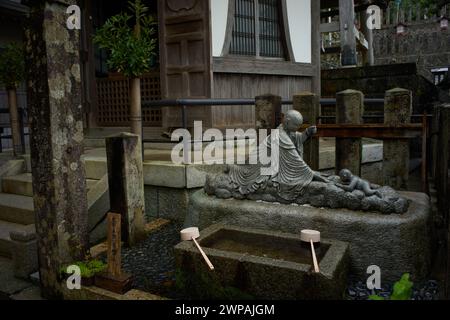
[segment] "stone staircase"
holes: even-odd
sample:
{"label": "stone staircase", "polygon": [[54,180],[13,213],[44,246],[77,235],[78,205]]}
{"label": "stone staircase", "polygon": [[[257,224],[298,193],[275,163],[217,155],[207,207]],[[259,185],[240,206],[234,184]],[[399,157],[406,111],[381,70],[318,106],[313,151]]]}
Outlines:
{"label": "stone staircase", "polygon": [[[30,161],[29,156],[24,156],[23,160],[11,160],[0,168],[0,256],[14,258],[15,250],[14,242],[17,234],[17,238],[24,238],[33,239],[35,231],[34,226],[35,219],[34,214],[32,179]],[[109,209],[109,198],[105,163],[88,160],[85,160],[88,195],[89,219],[90,226],[94,226]],[[95,243],[104,236],[104,226],[100,225],[91,235],[91,242]]]}

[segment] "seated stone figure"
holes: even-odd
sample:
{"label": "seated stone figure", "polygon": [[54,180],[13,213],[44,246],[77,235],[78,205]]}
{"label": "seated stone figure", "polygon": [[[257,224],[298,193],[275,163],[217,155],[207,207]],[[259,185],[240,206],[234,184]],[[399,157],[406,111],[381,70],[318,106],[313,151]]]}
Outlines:
{"label": "seated stone figure", "polygon": [[[303,159],[303,144],[317,132],[317,128],[313,126],[300,133],[299,129],[303,123],[303,118],[298,111],[291,110],[286,113],[283,122],[273,134],[279,145],[279,152],[278,157],[273,157],[271,164],[267,165],[260,164],[229,165],[223,173],[207,175],[204,191],[209,195],[224,199],[253,200],[285,204],[310,205],[317,207],[344,208],[355,210],[372,211],[387,214],[395,213],[400,214],[408,210],[409,202],[398,194],[395,190],[387,186],[380,187],[374,190],[368,182],[352,174],[347,170],[341,171],[341,177],[333,175],[326,178],[319,173],[312,170]],[[272,149],[272,137],[268,136],[261,144],[256,152],[259,157],[264,149],[271,155]],[[262,168],[272,167],[275,162],[277,170],[266,174],[262,174]]]}
{"label": "seated stone figure", "polygon": [[338,183],[334,183],[339,187],[348,192],[353,192],[351,191],[358,190],[363,191],[366,196],[370,196],[375,195],[382,199],[382,196],[380,192],[376,190],[372,190],[369,182],[357,176],[352,174],[350,170],[346,169],[342,169],[339,174],[340,179],[345,184]]}
{"label": "seated stone figure", "polygon": [[[253,165],[230,165],[228,171],[231,184],[243,195],[251,194],[267,186],[276,188],[279,197],[285,200],[291,200],[296,199],[313,180],[327,182],[327,179],[311,169],[303,160],[303,144],[317,132],[317,128],[314,126],[307,128],[305,132],[298,132],[303,123],[303,118],[299,111],[291,110],[286,113],[282,124],[278,127],[279,131],[279,158],[273,160],[278,161],[277,167],[279,169],[271,175],[261,175],[261,164]],[[263,142],[261,146],[272,153],[271,138],[269,135]],[[261,147],[256,151],[260,156]]]}

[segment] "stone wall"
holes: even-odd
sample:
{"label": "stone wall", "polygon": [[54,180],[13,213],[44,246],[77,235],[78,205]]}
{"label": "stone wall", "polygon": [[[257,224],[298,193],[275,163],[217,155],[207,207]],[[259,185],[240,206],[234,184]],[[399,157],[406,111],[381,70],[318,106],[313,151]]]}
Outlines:
{"label": "stone wall", "polygon": [[380,65],[395,63],[406,63],[408,62],[417,63],[419,72],[424,76],[431,81],[433,80],[431,69],[437,67],[450,66],[450,30],[441,30],[438,21],[434,19],[407,23],[406,34],[402,35],[397,35],[395,25],[385,25],[382,29],[374,31],[374,48],[375,64]]}

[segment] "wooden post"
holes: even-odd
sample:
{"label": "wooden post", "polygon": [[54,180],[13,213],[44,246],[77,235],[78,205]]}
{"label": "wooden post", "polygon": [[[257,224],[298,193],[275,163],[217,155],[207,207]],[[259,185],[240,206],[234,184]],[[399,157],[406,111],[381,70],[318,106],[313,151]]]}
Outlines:
{"label": "wooden post", "polygon": [[[337,93],[336,110],[336,124],[362,124],[362,118],[364,111],[364,106],[363,104],[364,96],[362,92],[354,90],[347,90]],[[362,142],[361,138],[336,138],[336,158],[335,163],[336,173],[337,175],[341,169],[348,169],[355,175],[361,176],[362,146]]]}
{"label": "wooden post", "polygon": [[20,130],[19,118],[17,102],[17,90],[14,88],[8,90],[9,112],[10,115],[11,133],[13,145],[13,152],[14,156],[19,156],[17,155],[23,154],[21,137]]}
{"label": "wooden post", "polygon": [[107,236],[107,243],[108,249],[107,253],[108,273],[115,277],[119,277],[121,274],[121,215],[114,213],[108,213],[107,220],[108,231]]}
{"label": "wooden post", "polygon": [[143,177],[142,148],[140,142],[140,137],[134,134],[126,133],[122,133],[118,135],[106,138],[108,176],[111,211],[122,214],[122,238],[125,243],[130,246],[145,238],[145,212],[144,189]]}
{"label": "wooden post", "polygon": [[114,213],[108,213],[107,220],[108,224],[107,245],[108,246],[107,253],[107,271],[97,275],[96,274],[95,281],[96,286],[119,294],[123,294],[131,289],[132,283],[132,276],[122,272],[121,265],[121,215]]}
{"label": "wooden post", "polygon": [[81,157],[83,153],[83,120],[81,96],[81,85],[79,47],[80,43],[80,31],[68,29],[66,23],[68,16],[66,12],[68,6],[75,3],[71,0],[64,0],[48,1],[29,1],[30,11],[26,33],[26,63],[28,92],[27,93],[30,123],[30,143],[33,184],[35,221],[37,237],[41,292],[44,298],[49,299],[63,298],[60,280],[60,269],[63,265],[76,261],[85,260],[88,249],[88,210],[85,171]]}
{"label": "wooden post", "polygon": [[341,52],[341,62],[342,66],[357,66],[356,41],[356,37],[354,29],[355,18],[354,5],[354,0],[339,0],[339,8],[340,30]]}
{"label": "wooden post", "polygon": [[[410,161],[409,143],[408,139],[398,139],[394,140],[390,139],[383,142],[383,184],[399,190],[408,190],[409,165]],[[395,88],[386,92],[385,98],[384,117],[384,124],[392,126],[397,126],[410,123],[412,112],[412,92],[408,90],[399,88]]]}
{"label": "wooden post", "polygon": [[130,116],[131,132],[139,136],[139,140],[142,136],[142,118],[141,101],[140,78],[130,78]]}
{"label": "wooden post", "polygon": [[[304,119],[304,123],[311,125],[317,125],[320,114],[320,105],[318,96],[312,93],[308,92],[303,92],[293,96],[293,109],[298,111],[302,114]],[[307,164],[314,170],[319,170],[319,138],[312,138],[307,141],[304,147],[304,159]]]}

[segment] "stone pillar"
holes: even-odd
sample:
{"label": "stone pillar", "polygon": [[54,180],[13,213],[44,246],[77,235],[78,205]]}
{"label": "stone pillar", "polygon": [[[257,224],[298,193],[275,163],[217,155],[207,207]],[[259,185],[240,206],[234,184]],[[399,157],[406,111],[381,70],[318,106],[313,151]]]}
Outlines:
{"label": "stone pillar", "polygon": [[355,24],[354,0],[339,0],[339,14],[340,24],[341,58],[341,62],[342,66],[356,66],[357,62],[356,46],[355,27],[354,22]]}
{"label": "stone pillar", "polygon": [[[336,124],[362,124],[362,118],[364,111],[364,103],[363,105],[364,96],[362,92],[354,90],[347,90],[337,93],[336,100],[337,98],[336,107]],[[361,176],[362,144],[362,138],[336,138],[336,159],[335,161],[336,173],[345,168],[350,170],[355,175]]]}
{"label": "stone pillar", "polygon": [[364,60],[364,64],[370,66],[374,65],[374,57],[373,36],[373,30],[368,27],[367,22],[369,19],[373,19],[372,15],[367,13],[367,9],[360,12],[360,14],[361,28],[365,38],[367,40],[368,46],[367,51],[363,52]]}
{"label": "stone pillar", "polygon": [[282,101],[280,96],[269,94],[264,95],[255,97],[255,112],[256,130],[263,129],[274,129],[280,124],[281,120],[281,103]]}
{"label": "stone pillar", "polygon": [[[390,186],[395,189],[404,190],[408,189],[409,163],[410,159],[409,146],[409,139],[390,139],[383,142],[383,184]],[[394,126],[410,123],[412,112],[412,92],[408,90],[399,88],[395,88],[386,92],[385,96],[384,117],[384,121],[385,125]]]}
{"label": "stone pillar", "polygon": [[[293,109],[298,111],[302,114],[304,119],[304,123],[310,125],[317,125],[320,114],[320,105],[318,96],[312,93],[308,92],[303,92],[293,96]],[[319,170],[319,138],[312,138],[307,141],[304,146],[304,159],[307,164],[314,170]]]}
{"label": "stone pillar", "polygon": [[31,11],[26,32],[28,103],[31,135],[30,142],[36,224],[41,290],[43,297],[49,299],[62,297],[59,275],[61,266],[67,263],[84,259],[88,249],[88,211],[85,172],[81,158],[83,151],[83,120],[81,99],[80,60],[79,53],[80,35],[78,30],[68,30],[66,23],[68,16],[66,12],[68,6],[77,2],[67,0],[49,1],[27,1]]}
{"label": "stone pillar", "polygon": [[116,136],[106,138],[108,177],[111,211],[122,215],[122,239],[127,245],[131,246],[145,237],[145,208],[142,155],[139,135],[127,133],[122,133]]}
{"label": "stone pillar", "polygon": [[20,278],[28,280],[29,275],[37,271],[39,267],[38,264],[37,247],[37,243],[35,229],[34,225],[30,225],[23,228],[22,230],[10,232],[10,237],[13,244],[12,256],[14,271],[14,276]]}

